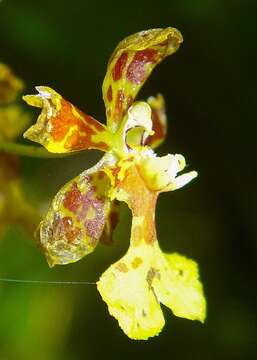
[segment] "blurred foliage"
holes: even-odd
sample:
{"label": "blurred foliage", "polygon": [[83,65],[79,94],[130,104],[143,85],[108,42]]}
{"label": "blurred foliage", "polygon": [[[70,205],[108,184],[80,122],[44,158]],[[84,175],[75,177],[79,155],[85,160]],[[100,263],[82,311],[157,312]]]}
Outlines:
{"label": "blurred foliage", "polygon": [[[20,175],[20,158],[16,155],[8,154],[0,151],[0,238],[10,225],[17,224],[21,225],[29,234],[33,234],[36,225],[40,218],[38,210],[30,205],[23,193]],[[27,128],[31,121],[29,113],[24,111],[19,105],[17,100],[20,99],[20,95],[24,88],[22,81],[15,76],[9,67],[0,62],[0,143],[3,144],[13,145],[19,135]]]}
{"label": "blurred foliage", "polygon": [[[184,43],[178,53],[156,69],[141,93],[141,99],[161,91],[166,99],[170,121],[169,137],[160,152],[183,153],[190,162],[190,167],[199,171],[199,178],[191,186],[159,199],[157,220],[160,244],[165,251],[178,251],[198,261],[208,301],[208,317],[205,325],[174,318],[165,308],[166,327],[160,336],[147,342],[132,342],[123,335],[116,322],[109,315],[94,286],[66,286],[0,284],[0,359],[55,359],[105,358],[118,359],[167,357],[189,359],[255,359],[257,355],[256,342],[256,259],[257,255],[256,189],[255,171],[252,166],[256,152],[256,121],[255,117],[257,48],[255,44],[257,1],[231,0],[165,1],[91,2],[82,0],[62,1],[2,0],[0,4],[0,60],[8,64],[26,81],[29,93],[35,85],[49,85],[88,113],[104,120],[104,108],[101,96],[101,87],[108,59],[117,43],[127,35],[143,29],[170,26],[178,27],[184,37]],[[26,237],[18,227],[12,226],[0,242],[0,277],[53,280],[96,280],[103,271],[127,250],[131,215],[124,205],[121,221],[116,231],[114,247],[99,246],[95,252],[77,264],[49,269],[34,240]],[[23,181],[28,199],[36,204],[44,203],[47,209],[49,200],[61,185],[95,162],[101,154],[90,152],[70,158],[55,160],[22,159]]]}

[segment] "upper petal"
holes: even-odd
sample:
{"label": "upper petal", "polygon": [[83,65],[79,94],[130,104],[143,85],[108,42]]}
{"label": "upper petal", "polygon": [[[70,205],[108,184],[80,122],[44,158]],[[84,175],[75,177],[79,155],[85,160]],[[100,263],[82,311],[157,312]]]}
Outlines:
{"label": "upper petal", "polygon": [[40,241],[50,266],[57,264],[65,264],[75,262],[79,260],[84,256],[92,252],[96,246],[102,234],[110,209],[110,201],[108,197],[110,182],[106,174],[102,170],[100,165],[86,171],[65,185],[56,195],[44,220],[41,222],[39,231]]}
{"label": "upper petal", "polygon": [[110,141],[109,134],[105,126],[90,116],[83,113],[63,98],[55,91],[48,87],[41,86],[36,88],[40,94],[36,95],[28,95],[23,97],[28,104],[33,106],[42,108],[42,112],[39,116],[36,124],[32,126],[25,132],[24,137],[41,144],[50,152],[58,153],[62,153],[93,148],[108,152]]}
{"label": "upper petal", "polygon": [[111,57],[107,67],[107,72],[103,84],[103,96],[106,108],[107,120],[108,126],[115,132],[121,120],[147,78],[155,66],[163,60],[166,56],[170,55],[176,51],[183,40],[182,36],[178,30],[174,28],[169,27],[165,29],[153,29],[139,32],[126,38],[120,42]]}

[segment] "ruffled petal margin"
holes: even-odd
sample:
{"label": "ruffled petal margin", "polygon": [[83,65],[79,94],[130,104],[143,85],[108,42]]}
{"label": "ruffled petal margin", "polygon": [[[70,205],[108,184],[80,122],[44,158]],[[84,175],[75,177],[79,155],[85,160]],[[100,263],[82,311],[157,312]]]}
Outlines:
{"label": "ruffled petal margin", "polygon": [[160,303],[162,303],[171,309],[176,316],[203,322],[205,318],[206,309],[206,305],[201,283],[199,279],[197,263],[177,254],[163,254],[157,244],[151,246],[144,244],[136,247],[131,246],[125,256],[120,260],[111,266],[101,277],[97,284],[98,289],[104,301],[107,303],[109,312],[118,320],[120,326],[126,335],[132,339],[142,340],[146,340],[150,337],[158,335],[164,325],[165,321],[161,310]]}
{"label": "ruffled petal margin", "polygon": [[36,107],[42,108],[42,111],[38,118],[36,124],[32,126],[25,132],[24,137],[29,139],[42,145],[50,152],[57,153],[64,153],[89,149],[96,149],[104,151],[110,150],[110,135],[105,126],[90,116],[85,114],[74,106],[55,91],[48,87],[40,86],[36,88],[39,95],[27,95],[22,98],[29,104]]}

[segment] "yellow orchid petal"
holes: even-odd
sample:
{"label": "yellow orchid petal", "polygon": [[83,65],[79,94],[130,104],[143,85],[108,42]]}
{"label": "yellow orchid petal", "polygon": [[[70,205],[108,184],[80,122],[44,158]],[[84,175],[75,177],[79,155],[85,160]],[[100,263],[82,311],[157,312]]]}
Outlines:
{"label": "yellow orchid petal", "polygon": [[152,282],[153,287],[157,297],[161,303],[170,308],[176,316],[192,320],[197,320],[204,322],[206,315],[206,303],[202,285],[199,279],[198,265],[194,261],[187,258],[176,253],[172,254],[163,254],[166,256],[162,258],[155,257],[155,266],[159,271],[159,277],[155,277]]}
{"label": "yellow orchid petal", "polygon": [[97,287],[104,301],[107,303],[109,312],[118,320],[119,325],[129,338],[140,340],[145,340],[150,337],[158,335],[164,326],[165,322],[160,306],[152,289],[147,277],[149,273],[149,269],[148,256],[151,256],[151,247],[147,246],[140,247],[140,250],[134,247],[130,247],[128,253],[119,261],[112,265],[100,278],[97,284]]}
{"label": "yellow orchid petal", "polygon": [[103,96],[106,108],[107,120],[108,125],[114,132],[118,127],[120,122],[142,86],[153,69],[158,64],[166,57],[174,53],[179,47],[181,42],[183,41],[182,36],[178,30],[174,28],[169,27],[165,29],[153,29],[139,32],[126,38],[118,44],[111,57],[107,67],[107,72],[103,84]]}
{"label": "yellow orchid petal", "polygon": [[30,105],[42,108],[42,112],[39,116],[36,124],[32,126],[25,132],[24,137],[41,144],[50,152],[57,153],[62,153],[87,149],[98,149],[104,151],[110,150],[109,142],[110,144],[109,134],[105,126],[90,116],[85,114],[76,108],[69,102],[64,99],[56,92],[49,87],[39,86],[37,88],[39,95],[27,95],[22,98]]}
{"label": "yellow orchid petal", "polygon": [[165,102],[163,97],[160,93],[155,97],[150,97],[147,101],[150,106],[152,111],[152,116],[151,114],[152,119],[153,127],[154,134],[149,136],[146,140],[145,144],[153,148],[155,148],[159,146],[165,140],[167,133],[167,118],[166,113]]}
{"label": "yellow orchid petal", "polygon": [[[206,304],[201,283],[199,279],[198,268],[195,262],[175,253],[173,254],[166,254],[162,253],[156,241],[152,246],[141,241],[137,242],[134,239],[126,255],[120,260],[111,266],[100,278],[97,284],[98,289],[103,299],[107,303],[109,312],[117,319],[122,330],[132,339],[145,340],[150,337],[158,335],[165,323],[159,302],[170,308],[175,315],[186,319],[204,321],[206,314]],[[137,243],[140,245],[134,246]]]}
{"label": "yellow orchid petal", "polygon": [[40,235],[40,241],[50,266],[75,262],[94,250],[102,234],[106,220],[110,211],[110,201],[108,198],[108,193],[110,185],[110,181],[99,165],[84,172],[64,186],[56,195],[44,220],[41,222],[39,231]]}
{"label": "yellow orchid petal", "polygon": [[9,67],[3,63],[0,62],[0,105],[8,104],[16,100],[17,96],[22,90],[24,86],[23,82],[15,76]]}

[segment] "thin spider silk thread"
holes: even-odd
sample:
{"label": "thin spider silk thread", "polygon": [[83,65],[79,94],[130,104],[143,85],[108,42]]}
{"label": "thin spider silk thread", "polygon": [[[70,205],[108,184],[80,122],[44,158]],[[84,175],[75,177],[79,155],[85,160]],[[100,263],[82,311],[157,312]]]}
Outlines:
{"label": "thin spider silk thread", "polygon": [[95,282],[77,281],[53,281],[35,280],[29,280],[5,278],[0,278],[0,282],[5,283],[10,283],[29,284],[40,284],[59,285],[96,285],[96,283]]}

